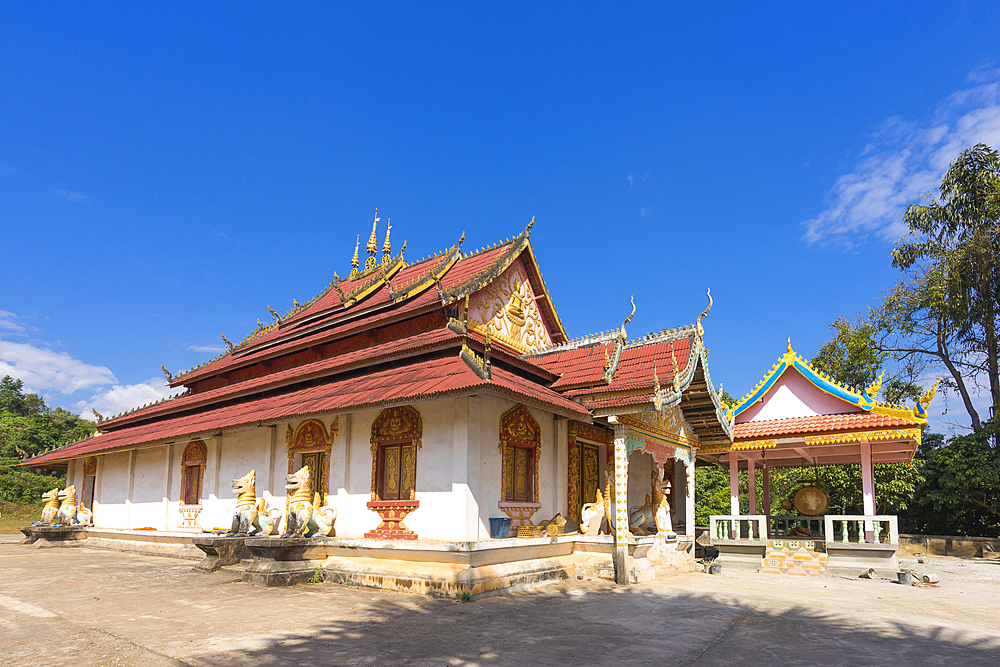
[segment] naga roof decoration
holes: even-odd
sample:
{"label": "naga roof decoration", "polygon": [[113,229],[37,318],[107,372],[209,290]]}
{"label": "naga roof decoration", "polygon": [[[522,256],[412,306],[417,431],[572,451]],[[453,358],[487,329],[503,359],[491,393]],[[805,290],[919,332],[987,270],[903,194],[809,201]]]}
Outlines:
{"label": "naga roof decoration", "polygon": [[[651,333],[633,340],[623,339],[624,324],[613,332],[604,332],[550,346],[525,355],[523,357],[562,376],[551,387],[580,400],[595,416],[620,415],[653,409],[660,410],[680,406],[703,443],[732,441],[732,420],[711,381],[707,363],[708,351],[703,342],[704,331],[700,321],[711,307],[711,303],[693,325]],[[665,374],[663,385],[659,376],[661,372]]]}
{"label": "naga roof decoration", "polygon": [[848,387],[834,380],[827,374],[815,368],[807,361],[793,350],[789,337],[786,351],[751,391],[729,410],[732,418],[736,418],[764,396],[774,385],[786,370],[791,368],[797,371],[808,381],[817,388],[858,408],[863,411],[923,423],[927,423],[927,409],[936,392],[940,380],[936,380],[932,387],[924,393],[913,407],[892,404],[878,401],[877,396],[882,384],[884,373],[862,391]]}

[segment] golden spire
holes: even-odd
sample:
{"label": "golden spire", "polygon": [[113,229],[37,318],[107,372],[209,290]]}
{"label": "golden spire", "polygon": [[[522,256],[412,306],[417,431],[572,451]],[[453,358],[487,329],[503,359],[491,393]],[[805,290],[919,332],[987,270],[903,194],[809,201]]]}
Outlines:
{"label": "golden spire", "polygon": [[387,229],[386,234],[385,241],[383,245],[383,252],[382,263],[384,264],[388,263],[391,259],[391,246],[390,241],[391,223],[391,219],[387,219]]}
{"label": "golden spire", "polygon": [[375,255],[378,249],[377,242],[377,224],[380,219],[377,214],[377,209],[376,207],[372,231],[366,247],[368,258],[365,264],[365,270],[366,272],[372,269],[376,266],[376,262]]}
{"label": "golden spire", "polygon": [[358,277],[359,269],[359,249],[360,237],[358,234],[357,238],[356,245],[353,257],[351,261],[351,265],[352,269],[349,275],[349,280],[352,280]]}

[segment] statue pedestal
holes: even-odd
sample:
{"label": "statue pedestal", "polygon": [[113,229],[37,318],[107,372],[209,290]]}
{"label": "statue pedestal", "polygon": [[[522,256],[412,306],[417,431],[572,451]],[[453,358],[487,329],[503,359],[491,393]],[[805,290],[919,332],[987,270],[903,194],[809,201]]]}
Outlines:
{"label": "statue pedestal", "polygon": [[83,525],[57,526],[46,525],[26,526],[21,528],[22,532],[30,536],[25,542],[36,548],[59,547],[69,547],[80,546],[87,538],[87,527]]}
{"label": "statue pedestal", "polygon": [[268,587],[279,586],[289,586],[301,583],[306,583],[316,575],[317,568],[321,568],[327,557],[325,538],[301,538],[251,537],[244,542],[254,558],[243,576],[243,581],[256,585]]}
{"label": "statue pedestal", "polygon": [[33,532],[33,526],[21,526],[20,531],[25,535],[24,539],[19,543],[24,544],[30,544],[34,543],[37,539]]}
{"label": "statue pedestal", "polygon": [[253,556],[246,546],[246,541],[251,538],[247,536],[213,536],[192,537],[192,543],[207,555],[192,570],[200,572],[213,572],[225,566],[237,564],[245,559],[250,560]]}

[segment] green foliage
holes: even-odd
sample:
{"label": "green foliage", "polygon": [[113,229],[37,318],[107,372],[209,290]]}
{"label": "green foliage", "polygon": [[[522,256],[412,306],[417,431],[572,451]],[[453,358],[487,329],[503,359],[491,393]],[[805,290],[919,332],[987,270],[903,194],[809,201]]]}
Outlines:
{"label": "green foliage", "polygon": [[[796,509],[786,510],[781,506],[781,500],[790,499],[802,487],[815,483],[825,489],[830,499],[829,513],[850,514],[860,514],[863,510],[861,465],[827,465],[807,468],[777,468],[771,470],[771,495],[772,515],[796,515]],[[921,480],[919,472],[907,464],[876,464],[872,467],[875,484],[876,514],[895,514],[907,508],[911,501],[916,486]],[[758,499],[762,498],[761,481],[758,473]]]}
{"label": "green foliage", "polygon": [[1000,537],[1000,450],[996,446],[998,423],[986,422],[978,432],[953,438],[946,445],[942,436],[932,434],[925,437],[914,463],[923,477],[915,490],[913,503],[902,518],[902,530],[927,534]]}
{"label": "green foliage", "polygon": [[729,515],[730,508],[729,471],[722,467],[713,465],[697,466],[695,472],[695,524],[699,526],[709,526],[709,516],[714,514]]}
{"label": "green foliage", "polygon": [[307,583],[323,583],[325,579],[322,567],[318,566],[315,572],[312,577],[311,576]]}
{"label": "green foliage", "polygon": [[868,321],[849,322],[845,317],[841,317],[829,326],[836,332],[835,337],[822,346],[818,355],[809,361],[811,365],[829,375],[836,381],[846,386],[861,390],[876,380],[887,355],[879,349],[873,340],[874,326]]}
{"label": "green foliage", "polygon": [[12,503],[40,503],[41,494],[54,488],[64,488],[66,483],[65,475],[41,474],[25,469],[14,469],[9,468],[0,470],[0,500]]}
{"label": "green foliage", "polygon": [[35,456],[56,447],[85,438],[95,431],[94,425],[61,408],[49,409],[38,395],[24,393],[22,382],[7,375],[0,380],[0,500],[11,502],[37,502],[42,492],[66,483],[63,475],[42,473],[16,468],[24,456]]}

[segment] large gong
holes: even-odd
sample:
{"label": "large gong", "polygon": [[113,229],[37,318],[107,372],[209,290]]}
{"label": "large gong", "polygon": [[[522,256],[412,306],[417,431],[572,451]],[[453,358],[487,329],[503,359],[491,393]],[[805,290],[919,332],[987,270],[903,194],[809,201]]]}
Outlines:
{"label": "large gong", "polygon": [[815,485],[810,485],[799,489],[794,495],[794,506],[802,515],[809,516],[815,516],[823,514],[829,506],[829,499],[827,494],[823,488]]}

